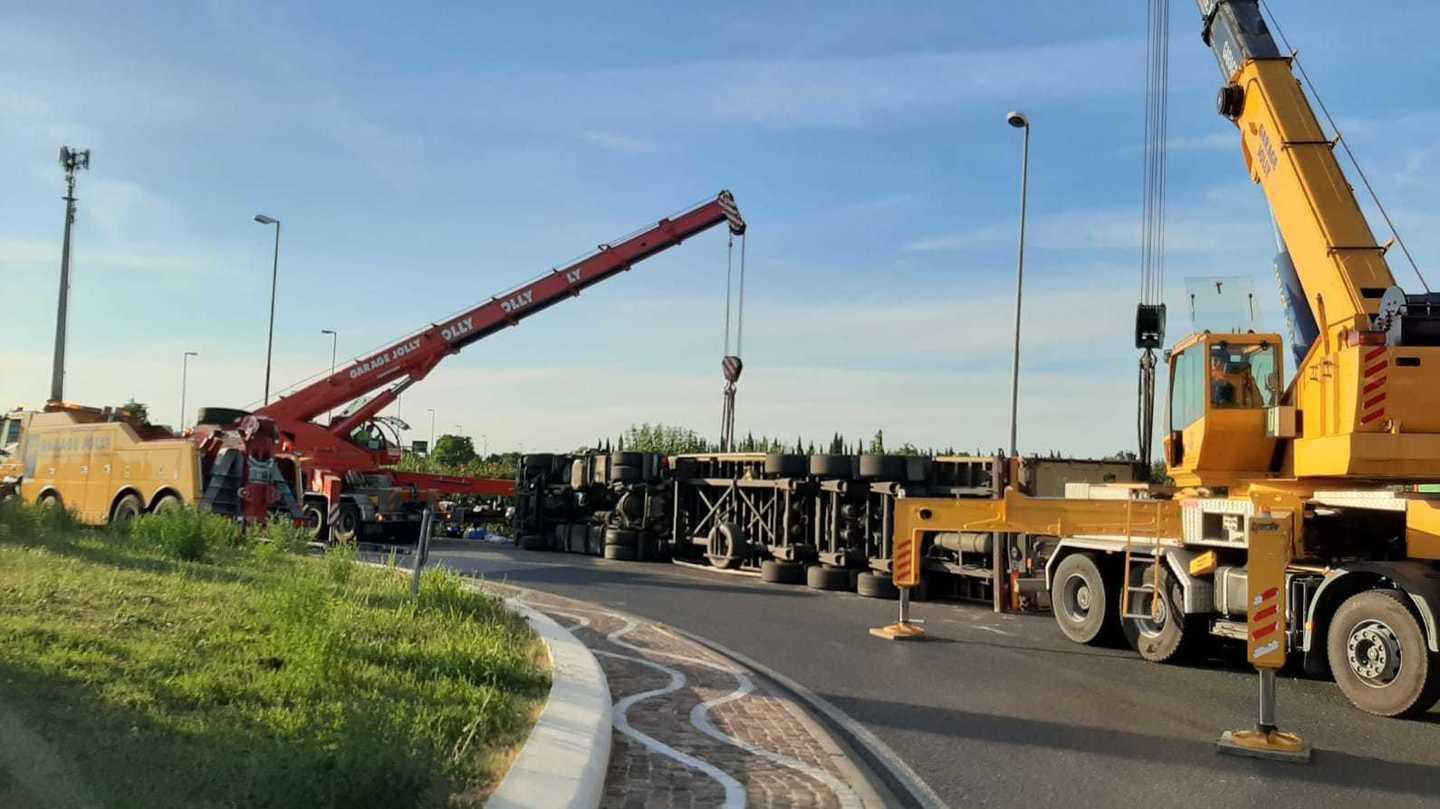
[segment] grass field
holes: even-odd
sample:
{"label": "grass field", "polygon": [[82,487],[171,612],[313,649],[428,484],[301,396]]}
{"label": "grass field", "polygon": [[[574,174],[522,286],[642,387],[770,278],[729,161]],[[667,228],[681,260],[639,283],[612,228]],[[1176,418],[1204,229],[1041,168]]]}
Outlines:
{"label": "grass field", "polygon": [[345,552],[314,558],[291,552],[297,536],[277,528],[274,543],[246,543],[220,518],[189,512],[141,519],[126,531],[82,529],[63,514],[0,502],[0,807],[345,807],[478,806],[549,692],[542,648],[524,623],[492,598],[467,591],[453,573],[427,570],[418,602],[410,600],[407,581],[389,571],[358,567]]}

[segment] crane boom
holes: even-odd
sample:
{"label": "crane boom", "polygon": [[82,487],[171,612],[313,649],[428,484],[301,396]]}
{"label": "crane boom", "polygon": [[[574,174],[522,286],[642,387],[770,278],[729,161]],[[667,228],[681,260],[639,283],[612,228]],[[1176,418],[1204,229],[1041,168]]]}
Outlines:
{"label": "crane boom", "polygon": [[[342,471],[364,467],[362,460],[386,461],[374,453],[351,444],[348,437],[356,428],[375,416],[404,390],[427,375],[444,358],[504,328],[515,324],[627,269],[639,262],[721,223],[727,223],[732,234],[743,234],[746,226],[730,192],[722,191],[714,198],[614,243],[602,244],[595,252],[440,322],[432,324],[262,407],[256,414],[273,417],[292,448],[316,462]],[[375,394],[349,413],[327,425],[314,424],[311,419],[370,394]]]}

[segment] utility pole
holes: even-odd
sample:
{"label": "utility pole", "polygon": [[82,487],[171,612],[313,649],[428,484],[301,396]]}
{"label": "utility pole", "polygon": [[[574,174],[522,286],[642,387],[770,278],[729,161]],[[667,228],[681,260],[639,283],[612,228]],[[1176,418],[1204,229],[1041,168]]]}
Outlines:
{"label": "utility pole", "polygon": [[[338,334],[336,330],[328,329],[322,329],[320,333],[332,336],[332,360],[330,368],[330,373],[333,378],[336,368],[336,355],[338,344]],[[327,412],[327,426],[333,419],[333,408]]]}
{"label": "utility pole", "polygon": [[182,358],[182,380],[180,406],[180,411],[178,421],[178,432],[183,433],[186,419],[185,416],[188,380],[188,362],[191,357],[198,356],[198,352],[192,351],[184,351]]}
{"label": "utility pole", "polygon": [[58,302],[56,333],[51,386],[49,401],[58,402],[63,401],[63,390],[68,314],[69,270],[72,227],[75,220],[76,202],[75,191],[76,171],[89,169],[90,149],[77,150],[63,145],[59,153],[59,161],[66,174],[67,192],[65,197],[66,211],[62,249],[62,258]]}
{"label": "utility pole", "polygon": [[278,254],[280,243],[280,233],[281,225],[279,220],[263,214],[257,214],[254,218],[255,222],[266,226],[273,225],[275,229],[274,248],[272,256],[272,286],[270,302],[264,389],[264,404],[268,405],[269,399],[273,350],[273,333],[277,285],[278,287]]}

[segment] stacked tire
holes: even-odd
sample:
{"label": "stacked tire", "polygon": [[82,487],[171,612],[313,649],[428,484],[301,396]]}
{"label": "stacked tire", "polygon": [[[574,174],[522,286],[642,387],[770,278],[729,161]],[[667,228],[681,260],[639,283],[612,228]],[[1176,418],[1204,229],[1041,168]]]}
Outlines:
{"label": "stacked tire", "polygon": [[603,557],[608,560],[627,561],[637,561],[639,557],[640,533],[634,530],[617,528],[607,528],[605,532],[603,552]]}
{"label": "stacked tire", "polygon": [[610,482],[627,484],[642,482],[645,478],[645,457],[642,452],[611,452],[609,478]]}

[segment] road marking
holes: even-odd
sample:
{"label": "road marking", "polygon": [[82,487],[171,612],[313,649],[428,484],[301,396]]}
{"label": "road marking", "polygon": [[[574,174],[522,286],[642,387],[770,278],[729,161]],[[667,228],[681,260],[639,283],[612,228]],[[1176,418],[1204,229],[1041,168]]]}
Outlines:
{"label": "road marking", "polygon": [[994,627],[976,624],[972,628],[993,633],[1008,637],[1014,637],[1013,633],[1008,632]]}

